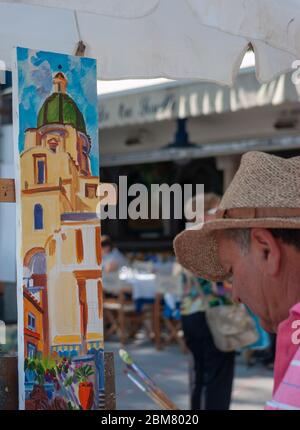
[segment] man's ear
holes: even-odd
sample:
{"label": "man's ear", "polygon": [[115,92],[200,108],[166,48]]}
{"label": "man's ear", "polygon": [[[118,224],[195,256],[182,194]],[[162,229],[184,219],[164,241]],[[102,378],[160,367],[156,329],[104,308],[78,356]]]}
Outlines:
{"label": "man's ear", "polygon": [[257,258],[259,259],[266,274],[273,276],[277,275],[280,269],[281,255],[281,251],[280,247],[278,243],[271,233],[271,232],[266,229],[262,228],[251,228],[251,246]]}

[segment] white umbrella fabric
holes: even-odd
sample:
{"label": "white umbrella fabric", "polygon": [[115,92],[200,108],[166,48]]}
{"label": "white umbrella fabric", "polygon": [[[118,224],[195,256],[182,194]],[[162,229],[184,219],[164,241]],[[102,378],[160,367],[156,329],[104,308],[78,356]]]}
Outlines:
{"label": "white umbrella fabric", "polygon": [[281,73],[291,70],[294,61],[300,59],[300,0],[85,0],[0,0],[0,57],[10,68],[12,47],[18,45],[38,49],[49,50],[71,54],[75,52],[78,43],[81,39],[86,46],[85,55],[98,59],[98,76],[102,79],[131,79],[165,77],[173,79],[193,78],[231,85],[237,73],[242,59],[250,43],[255,51],[257,78],[262,82],[268,81]]}

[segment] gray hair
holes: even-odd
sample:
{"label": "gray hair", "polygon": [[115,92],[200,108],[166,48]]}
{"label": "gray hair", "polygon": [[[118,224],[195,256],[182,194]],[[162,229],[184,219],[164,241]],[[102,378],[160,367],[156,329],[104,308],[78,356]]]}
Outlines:
{"label": "gray hair", "polygon": [[[228,229],[222,230],[227,238],[232,240],[236,242],[244,252],[247,252],[249,249],[251,241],[251,228],[236,228],[232,229]],[[300,229],[267,229],[272,234],[274,238],[279,239],[283,243],[294,247],[298,251],[300,251]]]}
{"label": "gray hair", "polygon": [[249,228],[234,228],[230,229],[224,229],[223,232],[226,238],[232,240],[237,243],[240,247],[242,251],[247,252],[248,252],[250,246],[251,238],[251,229]]}

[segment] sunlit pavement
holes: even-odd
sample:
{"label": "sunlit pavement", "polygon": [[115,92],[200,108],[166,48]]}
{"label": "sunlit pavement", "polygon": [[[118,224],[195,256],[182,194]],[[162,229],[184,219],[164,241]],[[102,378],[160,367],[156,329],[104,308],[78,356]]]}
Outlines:
{"label": "sunlit pavement", "polygon": [[[183,354],[176,345],[167,347],[162,351],[156,351],[150,343],[136,342],[135,344],[131,344],[126,347],[136,362],[150,375],[178,406],[181,410],[187,410],[189,406],[188,367],[188,356]],[[260,365],[248,368],[244,365],[241,357],[237,357],[237,361],[232,402],[231,409],[246,409],[250,410],[263,409],[266,400],[270,399],[273,384],[272,379],[272,372],[264,368]],[[138,390],[123,372],[124,366],[119,357],[118,352],[120,345],[116,342],[106,342],[105,347],[106,351],[111,351],[115,353],[116,380],[117,402],[117,409],[122,410],[157,410],[158,408],[144,393]]]}

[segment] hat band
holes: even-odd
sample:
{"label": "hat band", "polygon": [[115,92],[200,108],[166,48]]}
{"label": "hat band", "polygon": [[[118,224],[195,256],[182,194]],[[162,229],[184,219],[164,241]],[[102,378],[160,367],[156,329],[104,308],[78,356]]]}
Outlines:
{"label": "hat band", "polygon": [[215,216],[218,219],[232,218],[233,219],[249,219],[272,218],[279,218],[300,217],[300,208],[264,207],[252,208],[254,207],[236,207],[238,208],[220,209],[217,210]]}

